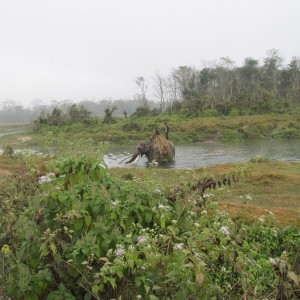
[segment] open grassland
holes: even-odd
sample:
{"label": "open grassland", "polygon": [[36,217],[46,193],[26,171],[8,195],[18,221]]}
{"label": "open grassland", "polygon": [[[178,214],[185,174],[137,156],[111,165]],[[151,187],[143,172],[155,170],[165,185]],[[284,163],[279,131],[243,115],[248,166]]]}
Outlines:
{"label": "open grassland", "polygon": [[5,133],[17,131],[28,131],[29,127],[29,122],[0,122],[0,134]]}
{"label": "open grassland", "polygon": [[[214,190],[208,190],[209,193],[217,193],[220,207],[236,217],[245,218],[250,221],[266,213],[268,210],[273,212],[276,216],[276,222],[286,225],[289,224],[300,226],[300,163],[289,163],[265,161],[263,162],[250,162],[246,165],[249,171],[247,176],[242,176],[239,182]],[[157,188],[164,190],[167,194],[180,187],[187,186],[191,186],[200,180],[208,176],[212,176],[217,179],[222,178],[225,174],[229,174],[236,168],[236,164],[226,164],[222,165],[216,165],[211,167],[192,170],[152,169],[112,169],[111,173],[119,177],[126,178],[132,176],[138,178],[143,182],[158,182]],[[251,195],[251,200],[247,200],[246,195]]]}

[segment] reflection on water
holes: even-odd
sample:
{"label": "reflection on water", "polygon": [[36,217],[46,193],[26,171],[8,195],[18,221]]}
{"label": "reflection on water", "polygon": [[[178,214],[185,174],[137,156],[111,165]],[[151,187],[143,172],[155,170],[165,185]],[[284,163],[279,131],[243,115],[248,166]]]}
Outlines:
{"label": "reflection on water", "polygon": [[[220,143],[208,143],[208,142],[189,145],[182,145],[176,146],[176,161],[173,163],[162,166],[162,167],[173,168],[195,168],[217,164],[232,162],[244,162],[249,160],[255,156],[263,156],[267,157],[271,160],[278,160],[288,162],[295,161],[300,163],[300,140],[283,140],[278,139],[274,140],[252,141],[226,144]],[[135,147],[131,146],[120,146],[109,149],[109,154],[105,155],[104,159],[109,168],[114,167],[123,167],[127,168],[136,167],[145,167],[147,160],[143,157],[136,163],[132,165],[126,165],[125,163],[135,151]]]}

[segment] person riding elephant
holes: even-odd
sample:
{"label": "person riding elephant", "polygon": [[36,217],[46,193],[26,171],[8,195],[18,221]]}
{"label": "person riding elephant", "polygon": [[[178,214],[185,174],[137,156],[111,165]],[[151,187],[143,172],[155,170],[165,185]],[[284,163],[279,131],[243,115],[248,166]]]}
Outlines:
{"label": "person riding elephant", "polygon": [[165,120],[164,125],[164,130],[166,139],[169,140],[169,134],[170,130],[169,126]]}

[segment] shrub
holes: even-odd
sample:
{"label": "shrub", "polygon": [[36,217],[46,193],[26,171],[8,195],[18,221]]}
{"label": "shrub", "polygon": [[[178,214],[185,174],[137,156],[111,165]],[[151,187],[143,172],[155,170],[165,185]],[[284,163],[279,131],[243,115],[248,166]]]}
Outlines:
{"label": "shrub", "polygon": [[224,142],[231,142],[238,141],[242,139],[242,137],[241,133],[235,130],[227,129],[226,129],[221,132],[221,140]]}
{"label": "shrub", "polygon": [[3,151],[3,155],[11,157],[13,157],[15,153],[14,148],[12,145],[8,145],[6,146],[5,146]]}
{"label": "shrub", "polygon": [[158,188],[157,182],[144,182],[128,174],[120,180],[113,178],[101,161],[85,152],[77,151],[72,155],[59,157],[49,165],[49,173],[34,180],[34,184],[37,188],[27,196],[28,206],[23,206],[18,213],[18,218],[9,232],[9,238],[0,236],[1,253],[0,257],[3,267],[0,271],[4,295],[18,299],[155,299],[240,299],[248,297],[255,299],[267,298],[271,295],[282,295],[287,299],[295,299],[299,284],[296,269],[300,234],[296,228],[276,228],[270,220],[275,217],[269,212],[262,216],[253,224],[246,225],[236,217],[234,221],[225,212],[217,210],[217,202],[222,189],[200,195],[198,190],[190,190],[186,182],[184,196],[178,197],[175,202],[170,202],[162,189]]}

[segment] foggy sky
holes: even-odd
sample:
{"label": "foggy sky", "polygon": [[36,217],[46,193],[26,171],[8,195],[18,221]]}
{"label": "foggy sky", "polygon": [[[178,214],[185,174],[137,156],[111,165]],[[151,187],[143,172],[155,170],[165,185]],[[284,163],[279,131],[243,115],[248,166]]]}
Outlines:
{"label": "foggy sky", "polygon": [[[187,65],[201,68],[203,61],[217,60],[222,57],[229,57],[241,66],[245,57],[251,57],[263,61],[268,49],[278,49],[287,64],[293,56],[300,56],[300,41],[299,37],[300,21],[299,15],[300,7],[300,0],[157,0],[0,0],[0,102],[11,99],[25,106],[30,105],[33,99],[39,98],[46,104],[53,100],[61,101],[67,98],[74,101],[107,99],[132,98],[139,91],[134,81],[137,76],[143,76],[149,83],[156,72],[168,75],[172,69],[182,65]],[[154,98],[149,93],[148,98]]]}

